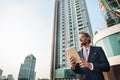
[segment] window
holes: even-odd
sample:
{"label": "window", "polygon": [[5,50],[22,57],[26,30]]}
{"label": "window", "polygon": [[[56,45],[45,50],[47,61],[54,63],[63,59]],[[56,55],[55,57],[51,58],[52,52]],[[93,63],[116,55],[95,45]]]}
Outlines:
{"label": "window", "polygon": [[72,26],[72,24],[70,24],[70,29]]}
{"label": "window", "polygon": [[102,47],[107,55],[108,57],[112,57],[115,56],[120,55],[120,32],[118,33],[116,33],[107,37],[104,38],[99,41],[98,41],[96,45],[101,46],[102,46]]}
{"label": "window", "polygon": [[72,34],[70,37],[71,38],[73,38]]}
{"label": "window", "polygon": [[77,14],[78,17],[82,15],[81,14]]}
{"label": "window", "polygon": [[64,36],[63,39],[64,40],[65,40]]}
{"label": "window", "polygon": [[77,14],[81,12],[79,11],[77,11]]}
{"label": "window", "polygon": [[73,39],[71,39],[70,42],[73,42]]}
{"label": "window", "polygon": [[79,5],[77,5],[76,8],[79,8]]}
{"label": "window", "polygon": [[81,23],[82,21],[83,20],[79,20],[78,23]]}
{"label": "window", "polygon": [[73,34],[71,31],[70,34]]}
{"label": "window", "polygon": [[83,30],[83,28],[79,28],[79,30]]}
{"label": "window", "polygon": [[[120,9],[120,7],[117,2],[116,0],[107,0],[109,5],[113,11],[114,11],[118,9]],[[118,0],[118,1],[119,1],[120,0]]]}
{"label": "window", "polygon": [[[65,52],[65,50],[62,51]],[[64,54],[63,56],[65,56]]]}
{"label": "window", "polygon": [[65,59],[62,60],[65,61]]}
{"label": "window", "polygon": [[76,3],[76,5],[79,5],[79,3]]}
{"label": "window", "polygon": [[80,10],[80,8],[76,8],[76,10]]}
{"label": "window", "polygon": [[65,67],[65,64],[63,64],[63,67]]}
{"label": "window", "polygon": [[65,31],[63,28],[62,32],[64,33]]}
{"label": "window", "polygon": [[74,45],[72,44],[70,44],[70,47]]}
{"label": "window", "polygon": [[64,48],[65,48],[64,44],[63,47]]}
{"label": "window", "polygon": [[76,4],[78,1],[79,0],[75,0]]}
{"label": "window", "polygon": [[82,24],[77,25],[80,27],[84,25]]}
{"label": "window", "polygon": [[82,21],[81,18],[82,17],[78,17],[77,19]]}
{"label": "window", "polygon": [[69,23],[70,24],[72,24],[71,20]]}

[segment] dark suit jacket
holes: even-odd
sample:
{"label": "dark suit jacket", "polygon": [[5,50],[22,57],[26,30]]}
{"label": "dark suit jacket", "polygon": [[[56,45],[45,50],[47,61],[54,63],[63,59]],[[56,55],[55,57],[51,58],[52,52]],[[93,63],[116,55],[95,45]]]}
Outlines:
{"label": "dark suit jacket", "polygon": [[[109,63],[102,48],[100,47],[90,46],[90,51],[88,59],[88,62],[93,63],[94,68],[95,69],[91,70],[87,68],[82,68],[78,65],[80,64],[76,64],[75,69],[73,71],[78,74],[80,74],[81,78],[80,76],[80,80],[104,80],[104,77],[102,72],[108,72],[110,69]],[[83,55],[83,49],[82,49],[78,52],[80,56],[80,57],[84,58]]]}

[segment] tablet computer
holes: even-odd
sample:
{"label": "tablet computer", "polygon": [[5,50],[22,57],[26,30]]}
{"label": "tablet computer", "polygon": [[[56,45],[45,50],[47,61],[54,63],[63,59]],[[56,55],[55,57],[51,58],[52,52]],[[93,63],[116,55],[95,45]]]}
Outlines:
{"label": "tablet computer", "polygon": [[67,48],[65,49],[65,53],[66,52],[68,57],[71,58],[69,57],[74,57],[75,58],[75,62],[78,63],[79,63],[80,59],[80,57],[75,47],[76,46],[71,46],[73,47]]}

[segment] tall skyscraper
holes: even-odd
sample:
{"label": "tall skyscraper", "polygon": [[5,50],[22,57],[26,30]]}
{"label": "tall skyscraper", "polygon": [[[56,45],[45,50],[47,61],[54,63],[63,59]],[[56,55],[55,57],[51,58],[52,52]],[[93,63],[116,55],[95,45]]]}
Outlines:
{"label": "tall skyscraper", "polygon": [[5,77],[7,76],[2,76],[0,80],[9,80]]}
{"label": "tall skyscraper", "polygon": [[4,71],[0,69],[0,76],[2,76],[2,72]]}
{"label": "tall skyscraper", "polygon": [[13,76],[11,75],[13,74],[9,74],[7,77],[8,80],[14,80]]}
{"label": "tall skyscraper", "polygon": [[3,70],[0,69],[0,80],[2,80],[2,76]]}
{"label": "tall skyscraper", "polygon": [[85,0],[55,0],[55,6],[54,19],[54,23],[53,38],[52,53],[51,74],[50,79],[53,80],[66,80],[77,79],[79,76],[74,73],[73,72],[70,68],[70,64],[69,63],[68,58],[65,52],[65,49],[72,46],[75,46],[77,50],[80,50],[81,47],[80,46],[78,36],[80,34],[78,33],[83,31],[88,33],[93,37],[91,26],[89,18],[87,9]]}
{"label": "tall skyscraper", "polygon": [[18,78],[18,80],[35,80],[35,74],[36,76],[35,69],[36,58],[31,54],[27,56],[24,61],[24,64],[21,64],[20,70]]}
{"label": "tall skyscraper", "polygon": [[101,10],[105,19],[107,26],[108,27],[103,30],[99,32],[94,36],[93,43],[98,46],[101,46],[103,48],[110,63],[111,69],[109,73],[104,73],[105,75],[105,80],[120,80],[120,75],[119,77],[120,73],[120,0],[99,0]]}

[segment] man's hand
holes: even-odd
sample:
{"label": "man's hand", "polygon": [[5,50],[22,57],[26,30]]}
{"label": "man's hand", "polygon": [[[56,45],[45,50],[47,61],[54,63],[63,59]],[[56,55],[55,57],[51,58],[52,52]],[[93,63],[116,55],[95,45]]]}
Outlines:
{"label": "man's hand", "polygon": [[83,67],[91,69],[92,67],[92,65],[90,63],[83,59],[81,59],[79,63],[80,67],[85,68]]}
{"label": "man's hand", "polygon": [[71,65],[72,68],[75,69],[75,64],[76,66],[75,59],[74,57],[70,57],[69,61]]}

